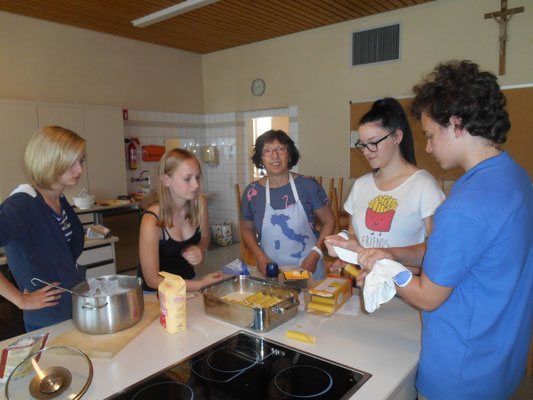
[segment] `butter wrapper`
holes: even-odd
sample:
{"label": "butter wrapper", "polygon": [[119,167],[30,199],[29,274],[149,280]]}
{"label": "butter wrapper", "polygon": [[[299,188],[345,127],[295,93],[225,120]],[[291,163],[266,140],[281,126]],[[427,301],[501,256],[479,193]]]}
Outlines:
{"label": "butter wrapper", "polygon": [[308,271],[304,270],[292,270],[290,271],[285,271],[283,272],[285,280],[297,280],[306,279],[310,278]]}

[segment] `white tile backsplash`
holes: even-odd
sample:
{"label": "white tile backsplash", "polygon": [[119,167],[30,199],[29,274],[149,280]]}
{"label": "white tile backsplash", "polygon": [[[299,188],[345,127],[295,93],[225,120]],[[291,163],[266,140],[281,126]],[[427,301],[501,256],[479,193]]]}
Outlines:
{"label": "white tile backsplash", "polygon": [[[151,178],[152,189],[156,191],[157,162],[142,162],[141,151],[142,145],[165,145],[165,139],[171,137],[180,138],[180,147],[188,149],[198,146],[212,145],[218,147],[219,153],[219,165],[207,164],[200,160],[203,173],[203,191],[213,193],[213,197],[208,199],[209,216],[210,224],[226,221],[232,222],[233,226],[238,226],[238,212],[236,204],[234,187],[235,183],[239,183],[241,192],[247,184],[248,157],[245,153],[247,146],[246,130],[243,122],[253,118],[271,116],[290,115],[289,129],[291,137],[298,146],[297,107],[292,106],[287,108],[246,112],[234,112],[211,114],[189,114],[160,112],[136,110],[128,110],[129,122],[124,131],[126,137],[137,137],[141,144],[138,148],[139,155],[138,168],[134,171],[127,169],[128,185],[129,193],[140,191],[141,182],[131,182],[131,178],[137,178],[142,171],[148,170]],[[236,174],[238,166],[242,173]],[[293,171],[297,172],[296,166]]]}

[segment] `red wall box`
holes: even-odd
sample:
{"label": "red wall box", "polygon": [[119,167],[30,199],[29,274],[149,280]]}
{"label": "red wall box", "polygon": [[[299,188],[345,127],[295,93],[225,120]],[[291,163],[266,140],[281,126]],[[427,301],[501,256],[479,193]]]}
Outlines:
{"label": "red wall box", "polygon": [[142,146],[142,160],[145,161],[159,161],[165,152],[165,148],[164,146],[152,145],[145,145],[147,146]]}

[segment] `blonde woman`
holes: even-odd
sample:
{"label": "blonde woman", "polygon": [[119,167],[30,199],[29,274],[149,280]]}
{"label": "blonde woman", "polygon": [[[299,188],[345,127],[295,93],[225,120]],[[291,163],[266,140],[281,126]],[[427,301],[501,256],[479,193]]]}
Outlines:
{"label": "blonde woman", "polygon": [[159,183],[158,188],[158,202],[151,205],[143,215],[141,223],[139,244],[140,260],[138,275],[143,278],[145,290],[157,290],[158,285],[164,280],[158,273],[164,271],[181,276],[186,282],[188,291],[194,291],[206,285],[222,279],[222,272],[210,273],[200,280],[193,279],[196,275],[193,267],[200,264],[207,249],[209,241],[209,232],[206,200],[201,191],[201,180],[202,174],[200,165],[194,154],[182,149],[175,149],[166,153],[161,159],[158,170]]}
{"label": "blonde woman", "polygon": [[5,247],[10,270],[16,280],[18,290],[0,273],[0,294],[24,310],[24,321],[27,332],[37,329],[71,318],[71,300],[70,295],[48,286],[37,288],[30,281],[35,277],[70,288],[85,279],[85,271],[79,271],[76,262],[83,249],[84,239],[82,224],[62,193],[65,187],[76,185],[83,171],[83,164],[85,157],[85,140],[70,130],[55,126],[39,128],[32,136],[25,149],[24,164],[32,183],[20,185],[0,206],[0,246]]}

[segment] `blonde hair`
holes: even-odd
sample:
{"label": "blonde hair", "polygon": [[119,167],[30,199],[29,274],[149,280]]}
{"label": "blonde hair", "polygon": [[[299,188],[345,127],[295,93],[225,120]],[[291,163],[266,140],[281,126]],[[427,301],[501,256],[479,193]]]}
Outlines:
{"label": "blonde hair", "polygon": [[[171,197],[170,190],[163,182],[163,176],[166,175],[170,177],[179,167],[184,162],[190,160],[194,160],[198,165],[200,172],[200,177],[202,177],[202,170],[200,164],[195,156],[187,150],[176,148],[165,153],[161,159],[158,168],[158,179],[159,177],[158,190],[159,210],[160,216],[157,225],[164,228],[173,228],[173,222],[174,204]],[[204,217],[204,205],[201,186],[198,195],[194,200],[188,200],[185,205],[186,211],[185,217],[191,221],[192,226],[200,226]]]}
{"label": "blonde hair", "polygon": [[57,126],[46,126],[38,129],[34,133],[27,144],[24,155],[24,164],[28,174],[34,184],[45,189],[50,189],[57,179],[68,170],[85,150],[86,141],[75,133],[65,128]]}

